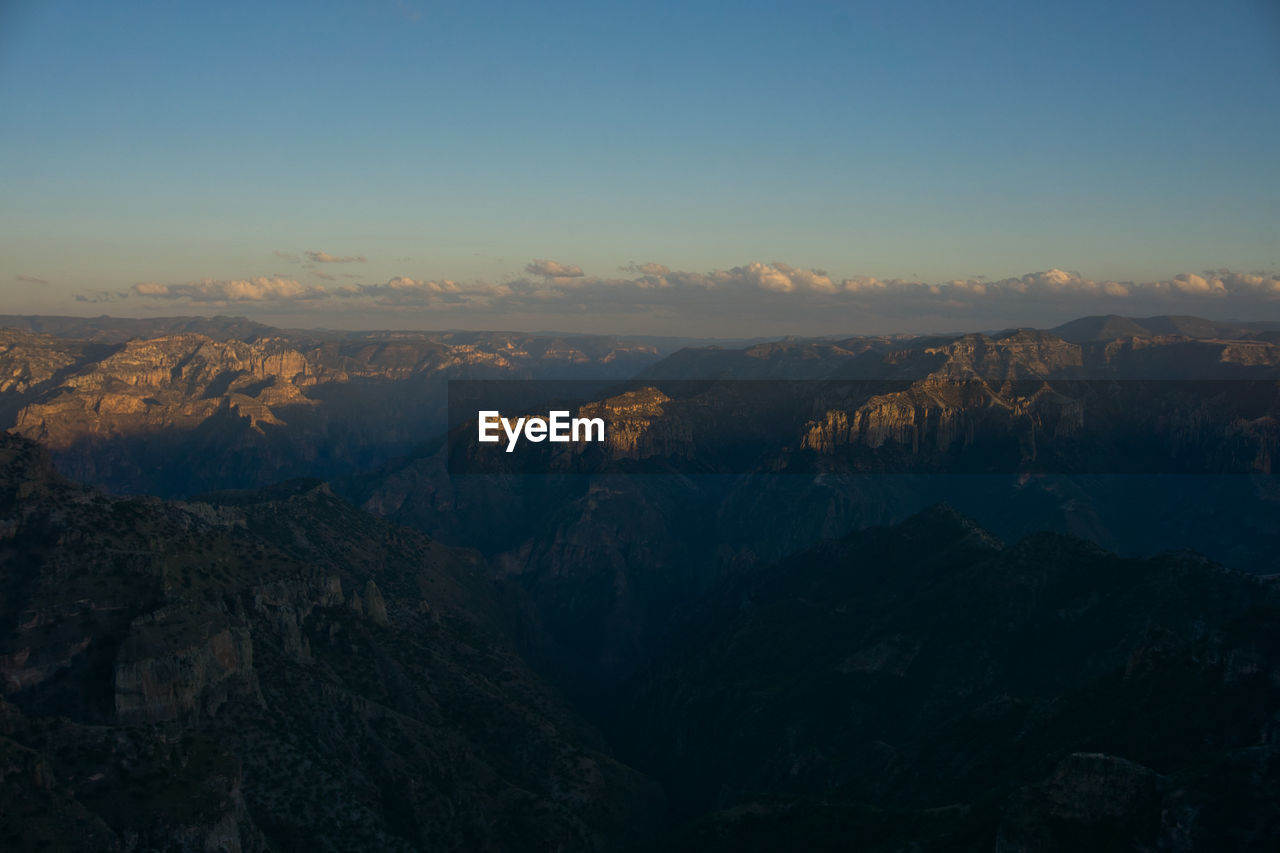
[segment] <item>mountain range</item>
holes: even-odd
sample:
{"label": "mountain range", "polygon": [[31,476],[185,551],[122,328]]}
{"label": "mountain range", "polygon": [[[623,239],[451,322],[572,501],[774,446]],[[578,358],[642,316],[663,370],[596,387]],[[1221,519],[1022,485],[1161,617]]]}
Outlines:
{"label": "mountain range", "polygon": [[[367,850],[1035,850],[1271,850],[1280,836],[1280,626],[1277,591],[1280,323],[1090,317],[1051,330],[726,342],[475,332],[284,331],[240,318],[4,318],[0,321],[0,585],[0,843],[8,849]],[[493,379],[579,390],[574,410],[606,414],[617,429],[596,458],[576,450],[525,467],[466,472],[466,427],[450,430],[448,382]]]}

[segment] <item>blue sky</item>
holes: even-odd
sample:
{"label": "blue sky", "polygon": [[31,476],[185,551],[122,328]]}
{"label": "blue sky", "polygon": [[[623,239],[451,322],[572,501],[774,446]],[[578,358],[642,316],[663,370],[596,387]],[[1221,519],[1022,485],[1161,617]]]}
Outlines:
{"label": "blue sky", "polygon": [[[1178,273],[1271,273],[1280,267],[1280,16],[1276,0],[1131,2],[653,3],[316,2],[298,3],[78,2],[7,0],[0,7],[0,283],[5,310],[57,313],[255,313],[323,324],[388,324],[373,297],[331,298],[324,289],[387,286],[392,280],[458,283],[391,309],[402,325],[639,325],[679,299],[640,303],[609,287],[621,278],[637,293],[632,262],[705,275],[776,262],[824,272],[831,280],[996,281],[1059,268],[1092,282],[1171,282]],[[830,306],[783,312],[792,332],[916,315],[897,302],[832,319]],[[536,260],[551,259],[584,272],[558,282],[571,294],[503,301],[493,289],[555,287]],[[250,282],[297,281],[298,288],[181,290],[194,282]],[[1207,304],[1201,313],[1275,310],[1270,299]],[[719,278],[726,300],[753,278]],[[310,264],[306,251],[363,260]],[[745,325],[767,308],[749,300],[740,307]]]}

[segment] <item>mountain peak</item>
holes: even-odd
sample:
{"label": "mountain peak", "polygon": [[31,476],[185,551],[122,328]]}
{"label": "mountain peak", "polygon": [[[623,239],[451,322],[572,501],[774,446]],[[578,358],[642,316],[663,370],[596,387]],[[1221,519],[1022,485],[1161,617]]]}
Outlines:
{"label": "mountain peak", "polygon": [[932,505],[905,520],[901,525],[902,529],[916,535],[925,535],[941,540],[945,538],[958,538],[994,550],[1004,549],[1004,543],[968,516],[960,512],[947,502],[943,501]]}

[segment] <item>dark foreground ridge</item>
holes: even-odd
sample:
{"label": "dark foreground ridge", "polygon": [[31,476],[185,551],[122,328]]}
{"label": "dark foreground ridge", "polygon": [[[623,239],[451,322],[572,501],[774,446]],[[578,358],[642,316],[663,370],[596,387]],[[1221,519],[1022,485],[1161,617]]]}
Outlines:
{"label": "dark foreground ridge", "polygon": [[740,577],[695,611],[627,691],[617,707],[623,753],[664,782],[681,823],[680,847],[691,850],[1269,850],[1280,838],[1280,600],[1274,582],[1223,569],[1193,554],[1126,560],[1071,537],[1042,533],[1007,546],[949,508],[935,507],[897,526],[866,530]]}
{"label": "dark foreground ridge", "polygon": [[725,580],[672,630],[659,650],[609,705],[612,739],[631,770],[521,661],[506,633],[514,603],[479,557],[361,513],[314,480],[185,503],[108,497],[59,478],[38,445],[8,434],[0,442],[0,767],[0,842],[13,850],[775,850],[806,849],[1039,851],[1080,849],[1271,850],[1280,834],[1280,619],[1274,581],[1223,569],[1193,554],[1126,560],[1070,537],[1044,533],[1008,546],[953,510],[938,506],[896,526],[870,529]]}
{"label": "dark foreground ridge", "polygon": [[4,850],[615,850],[642,842],[665,825],[663,797],[655,784],[610,758],[600,740],[521,662],[503,636],[503,602],[479,559],[359,512],[317,483],[296,483],[252,499],[183,504],[107,497],[58,478],[38,445],[5,433],[0,443],[0,842]]}

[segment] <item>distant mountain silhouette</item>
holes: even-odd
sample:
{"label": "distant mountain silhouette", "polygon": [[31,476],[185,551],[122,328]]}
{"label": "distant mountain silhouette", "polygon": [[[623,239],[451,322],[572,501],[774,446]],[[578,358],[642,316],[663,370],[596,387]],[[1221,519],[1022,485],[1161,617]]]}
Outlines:
{"label": "distant mountain silhouette", "polygon": [[103,315],[93,318],[50,315],[0,315],[0,329],[15,329],[59,338],[116,344],[131,340],[182,334],[199,334],[218,339],[249,341],[279,333],[277,328],[241,317],[218,316],[210,317],[186,316],[151,318],[128,318]]}
{"label": "distant mountain silhouette", "polygon": [[1115,315],[1099,315],[1074,320],[1048,330],[1062,339],[1077,343],[1115,341],[1135,337],[1177,336],[1195,339],[1252,339],[1280,331],[1280,321],[1233,322],[1215,321],[1186,315],[1158,316],[1139,319]]}

